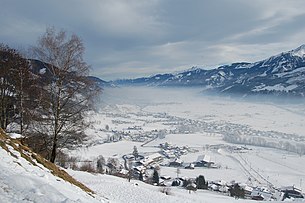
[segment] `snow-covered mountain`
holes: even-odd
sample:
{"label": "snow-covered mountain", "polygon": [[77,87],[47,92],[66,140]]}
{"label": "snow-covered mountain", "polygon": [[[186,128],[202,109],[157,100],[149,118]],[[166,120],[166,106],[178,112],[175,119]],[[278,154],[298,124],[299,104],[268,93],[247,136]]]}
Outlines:
{"label": "snow-covered mountain", "polygon": [[296,49],[276,55],[264,60],[253,63],[235,63],[228,65],[224,65],[214,69],[207,70],[199,68],[194,68],[175,74],[160,74],[149,77],[120,80],[114,81],[118,85],[135,85],[158,86],[200,86],[213,92],[236,93],[244,95],[265,94],[298,96],[305,97],[305,82],[304,78],[305,74],[305,44]]}

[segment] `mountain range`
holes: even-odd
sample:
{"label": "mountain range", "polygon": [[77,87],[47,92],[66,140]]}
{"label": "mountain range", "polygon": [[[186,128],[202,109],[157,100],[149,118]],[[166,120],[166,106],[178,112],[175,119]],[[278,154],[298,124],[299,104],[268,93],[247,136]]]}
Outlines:
{"label": "mountain range", "polygon": [[277,95],[288,96],[305,97],[305,44],[296,49],[278,54],[267,59],[252,63],[240,62],[220,66],[214,69],[204,69],[194,67],[188,70],[173,74],[171,73],[154,75],[149,77],[145,77],[133,79],[124,79],[112,81],[114,85],[143,86],[156,86],[189,87],[202,87],[206,92],[223,93],[233,94],[252,95],[262,94],[267,95]]}

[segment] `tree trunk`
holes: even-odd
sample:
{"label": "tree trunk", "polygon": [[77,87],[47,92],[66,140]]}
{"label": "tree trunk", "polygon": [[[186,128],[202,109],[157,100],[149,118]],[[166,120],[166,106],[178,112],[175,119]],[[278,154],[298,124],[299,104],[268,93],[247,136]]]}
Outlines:
{"label": "tree trunk", "polygon": [[56,107],[55,111],[54,126],[53,144],[52,149],[50,160],[53,164],[55,161],[57,153],[57,149],[58,135],[60,130],[59,127],[60,109],[61,102],[60,101],[62,89],[62,81],[59,81],[57,85],[59,88],[58,87],[58,92],[56,94],[56,101],[54,102]]}
{"label": "tree trunk", "polygon": [[23,89],[23,79],[24,79],[22,74],[20,74],[20,111],[19,109],[20,113],[20,133],[22,137],[24,134],[23,129],[24,131],[24,113],[23,115],[24,108],[23,104],[24,100]]}
{"label": "tree trunk", "polygon": [[57,152],[57,134],[55,133],[53,141],[52,152],[51,153],[50,162],[54,163],[56,158]]}

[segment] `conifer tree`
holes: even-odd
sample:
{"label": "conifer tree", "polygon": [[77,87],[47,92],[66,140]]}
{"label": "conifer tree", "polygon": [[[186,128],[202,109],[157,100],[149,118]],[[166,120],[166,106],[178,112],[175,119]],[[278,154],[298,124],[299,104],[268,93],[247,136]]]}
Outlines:
{"label": "conifer tree", "polygon": [[155,168],[154,170],[152,179],[153,183],[159,185],[159,174],[157,170]]}

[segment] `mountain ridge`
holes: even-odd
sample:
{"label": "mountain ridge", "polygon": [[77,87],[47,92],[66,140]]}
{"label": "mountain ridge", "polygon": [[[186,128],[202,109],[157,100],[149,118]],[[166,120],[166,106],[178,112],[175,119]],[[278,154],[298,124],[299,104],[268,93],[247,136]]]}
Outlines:
{"label": "mountain ridge", "polygon": [[305,97],[305,83],[304,79],[305,73],[305,45],[298,46],[298,48],[272,56],[266,59],[252,63],[240,62],[220,66],[216,68],[207,70],[208,69],[198,68],[194,67],[188,70],[173,74],[172,73],[158,74],[152,76],[133,79],[124,79],[112,81],[115,85],[132,86],[173,86],[192,87],[190,86],[202,87],[209,92],[249,95],[255,95],[260,94]]}

